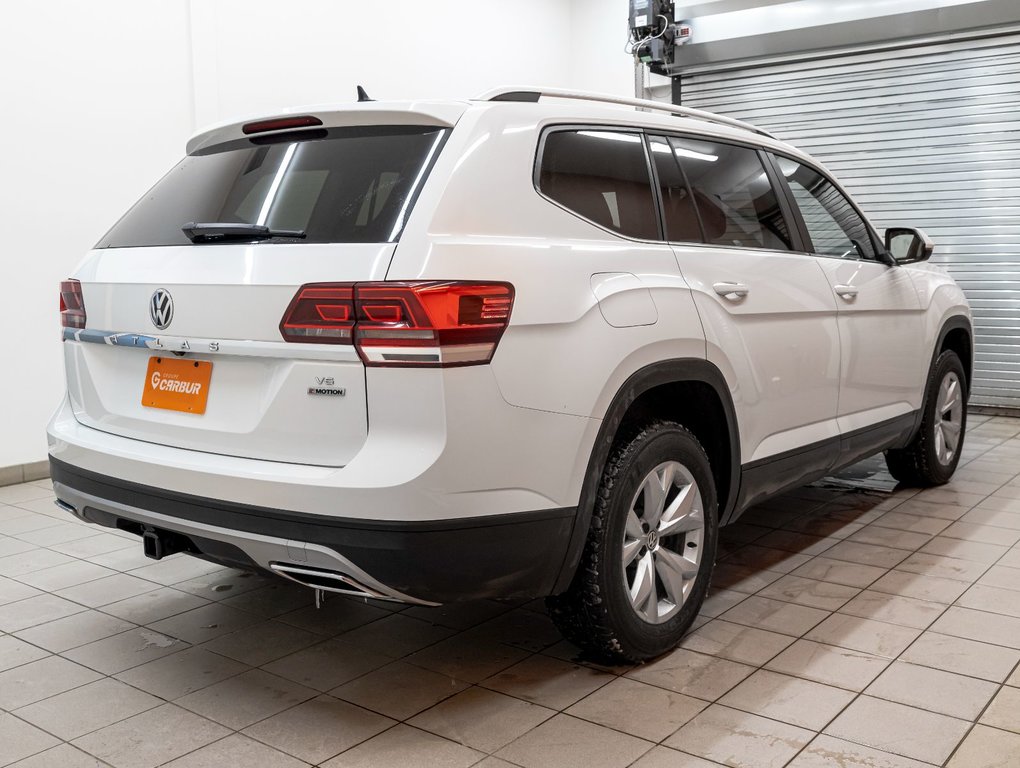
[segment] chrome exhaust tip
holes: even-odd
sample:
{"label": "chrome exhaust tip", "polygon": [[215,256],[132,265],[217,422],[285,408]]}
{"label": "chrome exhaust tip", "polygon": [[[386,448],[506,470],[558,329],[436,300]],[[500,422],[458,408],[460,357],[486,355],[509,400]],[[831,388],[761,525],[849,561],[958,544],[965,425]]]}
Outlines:
{"label": "chrome exhaust tip", "polygon": [[314,589],[367,598],[400,602],[397,598],[393,597],[366,586],[353,578],[340,572],[311,566],[299,566],[290,564],[270,562],[270,567],[274,572],[283,577]]}

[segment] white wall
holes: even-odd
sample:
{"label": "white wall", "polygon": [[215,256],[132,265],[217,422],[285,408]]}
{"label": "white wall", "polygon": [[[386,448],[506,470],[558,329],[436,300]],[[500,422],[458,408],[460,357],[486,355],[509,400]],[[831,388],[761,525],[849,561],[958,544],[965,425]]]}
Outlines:
{"label": "white wall", "polygon": [[0,226],[3,232],[0,271],[0,468],[46,458],[44,425],[64,391],[59,339],[58,282],[70,273],[79,259],[142,192],[176,160],[193,123],[187,5],[179,0],[107,0],[83,3],[76,0],[51,0],[45,3],[17,3],[5,8],[0,60]]}
{"label": "white wall", "polygon": [[633,94],[631,60],[621,51],[626,37],[626,0],[393,0],[365,3],[306,0],[52,0],[46,3],[13,3],[6,9],[0,41],[0,220],[4,232],[0,279],[0,468],[46,458],[44,425],[61,397],[63,382],[57,315],[57,284],[120,215],[182,155],[187,136],[204,125],[236,116],[307,103],[352,100],[357,83],[379,98],[470,96],[500,84],[540,84]]}

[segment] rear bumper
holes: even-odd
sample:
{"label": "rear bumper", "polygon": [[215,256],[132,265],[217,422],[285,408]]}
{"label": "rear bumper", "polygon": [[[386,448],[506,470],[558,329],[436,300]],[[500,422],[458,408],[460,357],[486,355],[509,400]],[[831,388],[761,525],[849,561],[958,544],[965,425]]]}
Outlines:
{"label": "rear bumper", "polygon": [[154,531],[174,537],[185,551],[228,565],[281,572],[279,566],[343,574],[374,596],[426,604],[481,598],[529,598],[550,594],[562,569],[575,518],[576,508],[560,508],[465,518],[427,521],[393,521],[354,519],[308,514],[211,499],[155,488],[81,469],[51,456],[51,473],[57,498],[83,520],[135,532]]}

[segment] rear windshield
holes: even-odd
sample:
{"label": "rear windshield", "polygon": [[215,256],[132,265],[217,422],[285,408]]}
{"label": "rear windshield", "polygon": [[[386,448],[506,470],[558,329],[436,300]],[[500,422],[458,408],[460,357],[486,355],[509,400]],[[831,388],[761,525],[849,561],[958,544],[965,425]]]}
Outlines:
{"label": "rear windshield", "polygon": [[192,243],[180,228],[187,223],[238,223],[264,225],[273,230],[304,231],[306,238],[277,241],[317,243],[376,243],[396,241],[448,130],[432,127],[376,126],[321,129],[283,137],[241,139],[216,148],[213,152],[186,157],[162,179],[101,239],[96,248],[184,245]]}

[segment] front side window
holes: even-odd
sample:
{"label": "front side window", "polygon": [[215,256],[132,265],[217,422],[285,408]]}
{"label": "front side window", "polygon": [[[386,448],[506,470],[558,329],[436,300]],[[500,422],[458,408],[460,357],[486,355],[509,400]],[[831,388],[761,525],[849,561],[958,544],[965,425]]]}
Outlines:
{"label": "front side window", "polygon": [[405,126],[367,126],[323,129],[286,139],[277,137],[239,139],[206,152],[186,157],[149,191],[97,244],[98,248],[183,245],[192,244],[181,228],[189,222],[258,225],[305,234],[288,242],[313,243],[383,243],[397,240],[417,195],[448,131],[442,128]]}
{"label": "front side window", "polygon": [[822,255],[855,259],[859,258],[876,259],[876,252],[867,225],[848,200],[831,181],[814,169],[784,157],[777,157],[778,164],[798,206],[812,242],[812,252]]}
{"label": "front side window", "polygon": [[777,197],[758,152],[749,148],[706,140],[671,137],[669,141],[688,181],[704,231],[705,243],[780,250],[792,250],[790,230],[780,208]]}
{"label": "front side window", "polygon": [[628,237],[653,240],[659,238],[657,216],[641,134],[593,129],[555,131],[546,136],[539,172],[539,189],[546,196],[571,211],[611,231]]}

